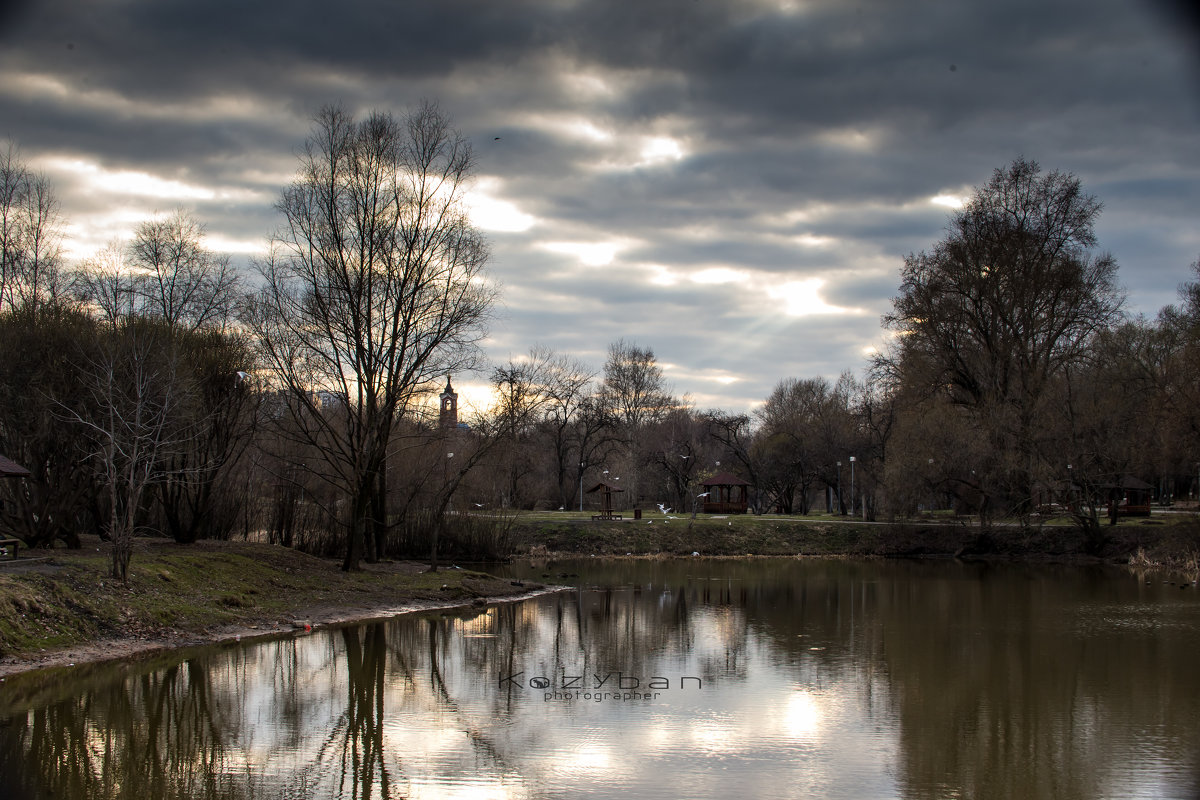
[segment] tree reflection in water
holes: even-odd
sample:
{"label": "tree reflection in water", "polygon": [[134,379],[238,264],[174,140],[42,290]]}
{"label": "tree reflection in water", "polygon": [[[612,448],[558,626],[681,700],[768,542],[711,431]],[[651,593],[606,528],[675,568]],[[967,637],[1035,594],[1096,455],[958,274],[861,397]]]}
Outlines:
{"label": "tree reflection in water", "polygon": [[[1084,798],[1127,795],[1194,796],[1200,737],[1200,679],[1192,664],[1200,642],[1200,601],[1129,575],[1092,570],[944,564],[761,560],[570,565],[593,586],[524,603],[401,618],[242,647],[215,648],[144,663],[9,678],[0,694],[0,790],[5,798],[355,798],[603,796],[674,797],[685,784],[690,796],[963,797]],[[547,701],[529,680],[545,676],[556,690],[573,675],[586,688],[669,678],[671,690],[652,702]],[[698,677],[704,689],[680,689],[683,675]]]}

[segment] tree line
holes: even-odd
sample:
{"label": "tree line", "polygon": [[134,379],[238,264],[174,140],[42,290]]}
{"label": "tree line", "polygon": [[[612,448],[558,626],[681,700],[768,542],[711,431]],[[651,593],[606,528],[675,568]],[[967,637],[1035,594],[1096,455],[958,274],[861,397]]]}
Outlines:
{"label": "tree line", "polygon": [[[904,259],[899,292],[883,321],[891,342],[860,376],[785,378],[752,414],[702,409],[672,392],[651,348],[625,339],[612,343],[600,369],[535,345],[527,355],[488,368],[480,353],[496,291],[486,279],[487,243],[468,217],[462,197],[475,165],[471,148],[436,105],[427,104],[401,118],[378,111],[359,118],[337,107],[322,110],[276,205],[283,223],[246,276],[206,246],[204,225],[185,209],[141,223],[129,243],[112,245],[81,265],[62,258],[63,221],[50,181],[28,169],[12,145],[0,157],[0,450],[33,474],[0,487],[0,526],[34,546],[78,545],[81,531],[113,542],[113,575],[125,579],[135,532],[152,530],[184,543],[204,538],[257,537],[341,558],[344,568],[395,556],[483,555],[502,546],[505,517],[462,514],[477,509],[583,509],[596,482],[621,488],[625,506],[693,510],[704,478],[728,470],[750,482],[750,511],[791,514],[818,509],[879,519],[949,507],[987,522],[1002,515],[1026,522],[1050,505],[1064,509],[1099,541],[1103,512],[1117,506],[1131,476],[1154,483],[1164,496],[1193,492],[1200,432],[1195,375],[1200,374],[1200,262],[1174,304],[1152,319],[1125,314],[1115,259],[1096,250],[1095,223],[1102,207],[1074,177],[1020,158],[996,172],[952,218],[942,241]],[[458,425],[444,425],[431,401],[451,374],[487,372],[496,402]]]}

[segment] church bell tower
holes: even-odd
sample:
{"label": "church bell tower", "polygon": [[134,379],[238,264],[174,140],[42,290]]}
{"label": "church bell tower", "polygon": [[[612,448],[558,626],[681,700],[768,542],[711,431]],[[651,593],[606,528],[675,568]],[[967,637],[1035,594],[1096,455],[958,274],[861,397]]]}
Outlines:
{"label": "church bell tower", "polygon": [[458,427],[457,395],[452,386],[450,377],[448,374],[446,386],[440,396],[440,426],[442,430],[452,430]]}

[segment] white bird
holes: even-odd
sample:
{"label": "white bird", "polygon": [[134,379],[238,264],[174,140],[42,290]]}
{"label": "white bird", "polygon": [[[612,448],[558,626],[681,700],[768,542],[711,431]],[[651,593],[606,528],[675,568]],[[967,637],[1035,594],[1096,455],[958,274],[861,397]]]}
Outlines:
{"label": "white bird", "polygon": [[250,376],[249,373],[240,370],[235,373],[235,386],[245,381],[249,380]]}

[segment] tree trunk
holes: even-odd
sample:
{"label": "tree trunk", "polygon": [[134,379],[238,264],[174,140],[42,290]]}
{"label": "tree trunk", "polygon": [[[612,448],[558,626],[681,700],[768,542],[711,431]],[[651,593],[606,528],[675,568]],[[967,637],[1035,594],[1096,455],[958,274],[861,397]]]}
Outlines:
{"label": "tree trunk", "polygon": [[360,485],[351,501],[346,551],[342,567],[343,571],[355,571],[359,570],[365,547],[371,491]]}

